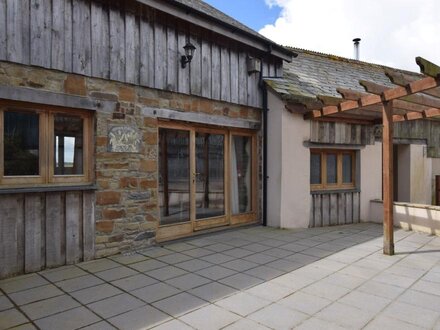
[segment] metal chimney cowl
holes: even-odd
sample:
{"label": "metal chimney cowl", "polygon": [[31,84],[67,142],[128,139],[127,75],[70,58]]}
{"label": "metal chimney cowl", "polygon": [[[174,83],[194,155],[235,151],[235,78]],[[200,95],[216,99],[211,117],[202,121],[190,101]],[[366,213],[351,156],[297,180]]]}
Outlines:
{"label": "metal chimney cowl", "polygon": [[361,38],[355,38],[354,40],[353,38],[354,46],[354,57],[357,61],[358,60],[360,59],[360,44]]}

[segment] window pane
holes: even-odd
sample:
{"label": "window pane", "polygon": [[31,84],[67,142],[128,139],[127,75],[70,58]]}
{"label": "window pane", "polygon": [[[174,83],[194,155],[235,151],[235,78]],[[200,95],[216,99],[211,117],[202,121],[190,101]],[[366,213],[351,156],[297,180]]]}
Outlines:
{"label": "window pane", "polygon": [[310,170],[311,168],[310,183],[313,184],[321,184],[321,154],[313,153],[312,152],[311,157]]}
{"label": "window pane", "polygon": [[337,182],[337,155],[335,154],[329,153],[325,156],[327,156],[326,161],[327,159],[327,183],[330,184],[336,184]]}
{"label": "window pane", "polygon": [[224,195],[224,135],[218,134],[197,133],[196,136],[196,209],[196,219],[202,219],[224,215],[225,210],[224,205],[225,200]]}
{"label": "window pane", "polygon": [[32,176],[39,175],[39,115],[35,113],[26,113],[7,111],[4,114],[4,176],[22,176],[27,175]]}
{"label": "window pane", "polygon": [[159,131],[159,190],[160,216],[160,224],[164,225],[189,221],[190,219],[190,174],[189,151],[189,132],[185,131],[161,128]]}
{"label": "window pane", "polygon": [[251,168],[252,159],[251,148],[252,140],[250,137],[242,136],[233,136],[232,141],[232,153],[231,157],[232,169],[231,178],[232,180],[231,184],[232,200],[232,213],[235,214],[246,213],[251,211],[251,181],[252,177]]}
{"label": "window pane", "polygon": [[343,165],[342,163],[343,169],[342,168],[343,176],[343,183],[351,183],[353,182],[352,173],[352,155],[350,154],[343,154]]}
{"label": "window pane", "polygon": [[54,138],[55,142],[54,149],[54,169],[55,175],[79,175],[83,174],[83,119],[79,117],[69,116],[58,114],[54,115]]}

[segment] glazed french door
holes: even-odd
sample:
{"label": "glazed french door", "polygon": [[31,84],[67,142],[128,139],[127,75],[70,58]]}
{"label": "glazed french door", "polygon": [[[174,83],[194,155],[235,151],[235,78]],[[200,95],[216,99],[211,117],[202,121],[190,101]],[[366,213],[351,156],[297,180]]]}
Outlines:
{"label": "glazed french door", "polygon": [[167,122],[160,125],[159,132],[159,164],[158,168],[159,184],[159,215],[160,221],[157,236],[158,241],[186,236],[196,231],[215,227],[248,222],[256,218],[255,182],[256,178],[256,169],[254,164],[255,140],[251,134],[233,133],[229,130],[208,128]]}

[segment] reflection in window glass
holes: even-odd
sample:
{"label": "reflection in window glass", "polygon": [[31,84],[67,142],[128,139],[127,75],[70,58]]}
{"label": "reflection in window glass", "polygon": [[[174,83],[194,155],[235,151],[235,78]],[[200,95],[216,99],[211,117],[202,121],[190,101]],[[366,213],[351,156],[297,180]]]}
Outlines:
{"label": "reflection in window glass", "polygon": [[69,116],[58,114],[54,116],[54,137],[55,141],[54,150],[55,175],[79,175],[83,174],[83,119],[79,117]]}
{"label": "reflection in window glass", "polygon": [[321,154],[313,153],[311,155],[311,162],[310,166],[311,170],[310,181],[311,184],[321,184]]}
{"label": "reflection in window glass", "polygon": [[330,184],[336,184],[337,182],[337,156],[336,154],[328,153],[327,156],[326,160],[327,162],[327,183]]}
{"label": "reflection in window glass", "polygon": [[231,181],[232,195],[232,213],[235,214],[246,213],[251,211],[251,146],[251,138],[244,136],[233,136],[232,141],[232,151],[231,160],[232,166],[231,175],[232,183]]}
{"label": "reflection in window glass", "polygon": [[172,224],[189,221],[190,219],[190,191],[189,132],[180,130],[166,129],[161,128],[159,131],[159,193],[160,221],[161,225]]}
{"label": "reflection in window glass", "polygon": [[39,175],[39,115],[35,113],[25,113],[9,111],[4,111],[4,176],[34,176]]}
{"label": "reflection in window glass", "polygon": [[343,183],[351,183],[353,182],[352,173],[352,155],[350,154],[343,154],[343,158],[342,167],[343,165],[342,171],[343,175]]}

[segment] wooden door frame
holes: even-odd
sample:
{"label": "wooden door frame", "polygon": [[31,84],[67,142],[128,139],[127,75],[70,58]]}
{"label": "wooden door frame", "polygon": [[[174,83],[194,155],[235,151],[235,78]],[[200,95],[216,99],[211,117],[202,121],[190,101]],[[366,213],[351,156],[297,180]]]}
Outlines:
{"label": "wooden door frame", "polygon": [[[159,129],[168,129],[183,130],[189,132],[190,183],[190,219],[186,222],[175,224],[160,225],[160,218],[157,226],[156,239],[158,242],[189,236],[195,233],[195,232],[233,225],[238,225],[257,221],[258,207],[258,159],[257,132],[252,130],[240,129],[226,128],[181,122],[169,121],[159,121],[157,133],[159,138]],[[194,173],[196,173],[196,133],[201,133],[220,134],[224,135],[224,215],[220,216],[196,220],[196,185]],[[232,215],[231,208],[231,150],[233,136],[249,136],[251,139],[251,168],[252,172],[251,183],[251,212],[242,214]],[[157,209],[160,217],[160,206],[158,202]],[[160,172],[158,159],[158,173]]]}

